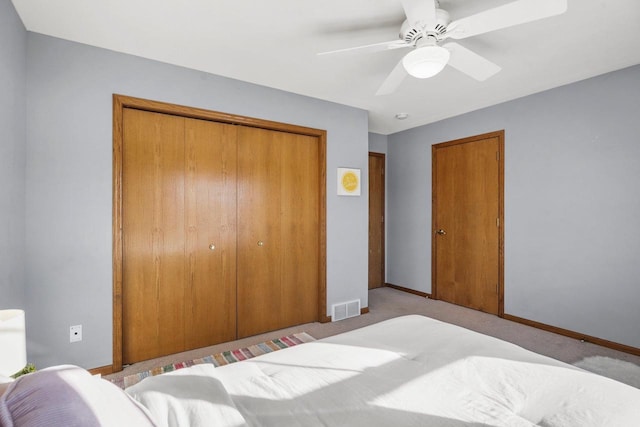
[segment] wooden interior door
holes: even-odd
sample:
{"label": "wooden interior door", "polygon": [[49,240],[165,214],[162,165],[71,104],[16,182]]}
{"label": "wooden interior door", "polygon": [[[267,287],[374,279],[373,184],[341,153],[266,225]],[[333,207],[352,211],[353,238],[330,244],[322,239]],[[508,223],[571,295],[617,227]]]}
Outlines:
{"label": "wooden interior door", "polygon": [[124,111],[123,184],[123,363],[131,363],[235,339],[236,335],[236,126],[131,109]]}
{"label": "wooden interior door", "polygon": [[261,129],[244,127],[239,130],[238,147],[238,264],[237,288],[238,302],[238,337],[244,337],[285,327],[317,320],[319,253],[319,214],[318,151],[317,138]]}
{"label": "wooden interior door", "polygon": [[130,363],[184,350],[184,316],[185,290],[183,284],[186,271],[185,266],[184,123],[184,118],[130,109],[124,109],[123,178],[123,363]]}
{"label": "wooden interior door", "polygon": [[385,224],[384,220],[385,210],[385,180],[384,176],[385,160],[385,155],[380,153],[369,153],[369,261],[368,288],[373,289],[383,286],[385,281],[384,268],[384,260],[385,256],[384,245],[384,241]]}
{"label": "wooden interior door", "polygon": [[503,139],[503,131],[441,144],[433,145],[433,287],[432,292],[437,299],[494,314],[503,314],[502,282],[503,273],[502,244]]}

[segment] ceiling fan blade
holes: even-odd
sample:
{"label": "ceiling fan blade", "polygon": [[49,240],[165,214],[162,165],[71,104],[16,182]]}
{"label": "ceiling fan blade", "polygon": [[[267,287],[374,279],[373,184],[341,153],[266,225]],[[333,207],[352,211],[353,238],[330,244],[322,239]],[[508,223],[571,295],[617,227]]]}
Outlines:
{"label": "ceiling fan blade", "polygon": [[318,53],[318,56],[326,55],[335,54],[347,53],[355,51],[366,52],[374,52],[408,47],[412,46],[401,40],[395,40],[367,45],[348,48],[330,51]]}
{"label": "ceiling fan blade", "polygon": [[376,92],[376,96],[392,94],[400,85],[408,74],[406,72],[401,59],[394,68]]}
{"label": "ceiling fan blade", "polygon": [[426,27],[431,28],[435,26],[436,20],[436,5],[435,0],[401,0],[402,5],[410,25],[420,28]]}
{"label": "ceiling fan blade", "polygon": [[533,21],[561,14],[567,10],[567,0],[518,0],[513,2],[491,9],[451,22],[448,27],[447,36],[454,39],[461,39]]}
{"label": "ceiling fan blade", "polygon": [[451,55],[449,60],[448,65],[466,74],[479,81],[484,81],[501,70],[501,67],[493,63],[485,58],[462,46],[454,42],[450,42],[443,46],[450,51]]}

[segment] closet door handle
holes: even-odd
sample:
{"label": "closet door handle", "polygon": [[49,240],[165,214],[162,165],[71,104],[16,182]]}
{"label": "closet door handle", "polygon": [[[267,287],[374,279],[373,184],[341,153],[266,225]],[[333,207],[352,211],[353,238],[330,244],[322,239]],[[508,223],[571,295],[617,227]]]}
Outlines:
{"label": "closet door handle", "polygon": [[264,246],[264,242],[260,240],[260,241],[257,242],[257,245],[260,247]]}
{"label": "closet door handle", "polygon": [[213,243],[209,245],[209,249],[212,251],[215,250],[215,243],[214,245]]}

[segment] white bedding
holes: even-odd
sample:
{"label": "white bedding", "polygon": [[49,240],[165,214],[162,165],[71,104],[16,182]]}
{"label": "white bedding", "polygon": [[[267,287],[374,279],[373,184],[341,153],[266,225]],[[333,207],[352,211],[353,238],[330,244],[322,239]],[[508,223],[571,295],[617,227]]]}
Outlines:
{"label": "white bedding", "polygon": [[357,330],[217,368],[210,365],[199,365],[145,380],[125,390],[149,408],[159,425],[174,426],[248,425],[253,426],[498,426],[640,426],[640,390],[604,377],[593,374],[500,340],[422,316],[412,315],[393,319]]}

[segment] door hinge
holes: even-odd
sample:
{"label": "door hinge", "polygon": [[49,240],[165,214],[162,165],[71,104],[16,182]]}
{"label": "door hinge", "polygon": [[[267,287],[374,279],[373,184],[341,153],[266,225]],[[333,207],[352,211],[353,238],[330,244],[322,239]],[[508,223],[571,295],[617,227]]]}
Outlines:
{"label": "door hinge", "polygon": [[498,152],[500,151],[496,152],[496,160],[499,161],[500,159],[500,152]]}
{"label": "door hinge", "polygon": [[500,217],[496,218],[496,225],[499,229],[500,225],[500,218],[498,218]]}
{"label": "door hinge", "polygon": [[381,222],[384,223],[384,216],[381,216]]}
{"label": "door hinge", "polygon": [[499,292],[499,287],[497,282],[496,284],[496,294],[500,293]]}

